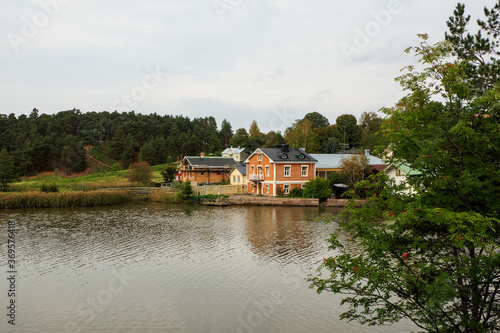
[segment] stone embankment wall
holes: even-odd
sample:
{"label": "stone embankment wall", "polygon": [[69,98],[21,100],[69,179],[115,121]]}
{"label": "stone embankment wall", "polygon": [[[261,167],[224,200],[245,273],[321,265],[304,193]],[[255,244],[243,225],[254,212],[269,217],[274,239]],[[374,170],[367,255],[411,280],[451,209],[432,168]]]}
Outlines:
{"label": "stone embankment wall", "polygon": [[319,199],[303,198],[288,198],[278,197],[260,196],[240,195],[230,196],[229,200],[230,204],[235,205],[265,205],[288,206],[319,206]]}

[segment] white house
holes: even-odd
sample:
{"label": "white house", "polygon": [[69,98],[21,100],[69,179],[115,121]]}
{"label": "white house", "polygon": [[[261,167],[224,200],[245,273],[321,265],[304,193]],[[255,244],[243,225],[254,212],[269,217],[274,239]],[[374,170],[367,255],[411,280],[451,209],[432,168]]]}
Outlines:
{"label": "white house", "polygon": [[385,174],[394,181],[396,185],[406,184],[407,190],[405,191],[409,194],[415,193],[415,190],[411,186],[407,184],[408,177],[418,176],[422,173],[413,169],[409,166],[403,163],[392,163],[384,169]]}
{"label": "white house", "polygon": [[232,147],[228,147],[230,148],[226,148],[222,153],[222,157],[229,157],[233,158],[236,162],[241,162],[245,160],[247,158],[248,154],[244,153],[244,148],[236,147],[238,148]]}

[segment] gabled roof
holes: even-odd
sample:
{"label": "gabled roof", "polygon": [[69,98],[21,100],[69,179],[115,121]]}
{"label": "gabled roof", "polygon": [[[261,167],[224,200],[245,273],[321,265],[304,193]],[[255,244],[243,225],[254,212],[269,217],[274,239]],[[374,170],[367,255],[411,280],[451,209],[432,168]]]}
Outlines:
{"label": "gabled roof", "polygon": [[380,172],[386,169],[389,164],[371,164],[370,166],[379,172]]}
{"label": "gabled roof", "polygon": [[222,154],[236,154],[241,153],[243,152],[245,148],[236,147],[238,148],[232,147],[228,147],[230,148],[226,148],[223,152],[222,150]]}
{"label": "gabled roof", "polygon": [[[341,162],[343,158],[348,158],[352,156],[352,154],[311,154],[311,156],[315,158],[318,162],[315,169],[337,169],[341,168]],[[371,166],[378,165],[383,165],[387,166],[387,164],[381,159],[368,154],[364,156],[368,158],[369,163]]]}
{"label": "gabled roof", "polygon": [[293,148],[289,148],[288,151],[283,151],[282,148],[258,148],[248,157],[245,163],[248,163],[249,159],[254,155],[258,153],[262,153],[266,155],[272,162],[277,163],[297,162],[310,163],[315,163],[318,161],[310,155],[301,149]]}
{"label": "gabled roof", "polygon": [[392,168],[398,168],[404,172],[407,176],[412,176],[421,175],[421,172],[417,170],[412,169],[410,166],[404,163],[392,163],[384,169],[384,171],[389,169]]}
{"label": "gabled roof", "polygon": [[185,156],[181,164],[186,161],[194,167],[199,168],[217,167],[222,168],[232,168],[237,166],[237,162],[233,158],[227,157],[211,157],[189,156]]}
{"label": "gabled roof", "polygon": [[235,170],[239,171],[241,175],[246,176],[247,171],[246,170],[246,165],[237,165],[231,172],[231,173],[235,171]]}

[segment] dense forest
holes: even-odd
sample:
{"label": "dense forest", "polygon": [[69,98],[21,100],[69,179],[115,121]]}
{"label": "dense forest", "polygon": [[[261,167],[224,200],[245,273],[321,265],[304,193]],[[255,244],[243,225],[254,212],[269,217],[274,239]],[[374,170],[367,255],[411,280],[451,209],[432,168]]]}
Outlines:
{"label": "dense forest", "polygon": [[28,115],[0,114],[0,151],[5,149],[18,169],[21,176],[31,175],[41,171],[58,169],[69,173],[82,171],[87,168],[87,155],[90,153],[99,160],[109,165],[118,163],[124,168],[137,161],[146,161],[153,165],[181,159],[184,155],[198,155],[202,152],[216,155],[229,146],[245,147],[249,153],[258,147],[272,147],[277,144],[287,143],[292,146],[306,148],[309,153],[334,153],[346,147],[371,148],[378,143],[378,132],[382,120],[376,113],[363,113],[359,121],[352,115],[343,115],[338,117],[335,124],[330,124],[327,118],[316,112],[309,113],[303,119],[299,119],[283,133],[271,131],[267,133],[261,133],[256,122],[252,122],[249,131],[241,127],[235,131],[227,120],[223,120],[219,127],[214,116],[190,119],[181,115],[176,116],[152,114],[144,115],[133,112],[82,112],[77,109],[63,111],[53,115],[41,114],[36,108]]}

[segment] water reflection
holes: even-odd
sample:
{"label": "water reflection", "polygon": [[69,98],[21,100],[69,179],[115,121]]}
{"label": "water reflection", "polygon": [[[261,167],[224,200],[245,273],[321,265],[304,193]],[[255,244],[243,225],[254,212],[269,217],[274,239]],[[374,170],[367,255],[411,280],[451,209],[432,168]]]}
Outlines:
{"label": "water reflection", "polygon": [[[283,207],[212,207],[134,203],[129,205],[97,208],[0,211],[0,233],[5,236],[8,219],[15,219],[18,225],[19,273],[20,278],[19,321],[15,332],[161,332],[328,332],[389,332],[404,331],[400,327],[392,329],[368,328],[337,321],[339,297],[329,294],[318,296],[304,279],[310,266],[316,266],[326,252],[327,245],[324,241],[333,226],[313,222],[320,212],[317,208]],[[0,332],[13,331],[3,320],[0,324]],[[0,262],[0,269],[6,273],[6,260]]]}

